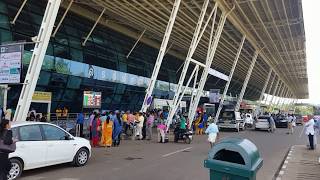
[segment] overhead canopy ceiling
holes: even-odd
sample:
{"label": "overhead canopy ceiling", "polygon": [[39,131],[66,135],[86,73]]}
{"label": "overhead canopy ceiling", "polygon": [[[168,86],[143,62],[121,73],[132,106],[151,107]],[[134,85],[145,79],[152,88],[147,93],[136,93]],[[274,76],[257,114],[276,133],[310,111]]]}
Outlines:
{"label": "overhead canopy ceiling", "polygon": [[[268,75],[271,67],[273,71],[272,77],[276,73],[279,77],[292,91],[298,99],[308,98],[308,82],[306,66],[305,41],[304,25],[302,11],[301,0],[217,0],[219,3],[219,11],[216,22],[218,22],[221,11],[228,11],[234,6],[235,8],[230,15],[224,27],[212,66],[216,69],[228,75],[230,71],[236,55],[243,34],[246,34],[246,40],[237,65],[234,76],[238,83],[244,81],[248,69],[255,50],[263,48],[258,58],[249,83],[248,91],[255,91],[256,97],[263,87]],[[154,47],[158,47],[162,40],[170,15],[175,0],[75,0],[71,8],[72,11],[95,21],[105,7],[105,13],[99,23],[107,26],[136,39],[145,29],[146,31],[141,41]],[[186,57],[204,0],[182,0],[170,39],[169,46],[171,46],[169,53],[183,60]],[[205,61],[210,33],[210,25],[206,30],[194,55],[194,59],[204,62]],[[214,7],[215,1],[211,0],[206,15],[205,21]],[[64,0],[62,7],[66,7],[70,1]]]}

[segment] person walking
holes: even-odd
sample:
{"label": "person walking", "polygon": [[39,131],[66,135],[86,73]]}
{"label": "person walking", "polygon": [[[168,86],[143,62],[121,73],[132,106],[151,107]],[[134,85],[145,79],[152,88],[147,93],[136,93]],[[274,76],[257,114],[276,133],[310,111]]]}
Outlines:
{"label": "person walking", "polygon": [[310,146],[309,148],[310,150],[314,150],[314,138],[315,130],[314,128],[315,122],[313,118],[314,117],[310,117],[309,121],[305,123],[304,127],[305,129],[305,133],[308,137]]}
{"label": "person walking", "polygon": [[[12,132],[10,129],[10,121],[7,119],[2,119],[0,125],[0,141],[1,139],[0,146],[0,180],[6,180],[11,168],[11,163],[9,159],[9,153],[15,151],[15,141],[14,141],[12,136]],[[10,147],[10,151],[7,150],[9,149],[1,149],[5,147],[3,146],[8,146]]]}
{"label": "person walking", "polygon": [[144,123],[144,119],[145,120],[143,115],[142,112],[139,112],[139,114],[137,124],[137,134],[135,135],[139,135],[139,139],[142,140],[143,136],[142,131]]}
{"label": "person walking", "polygon": [[128,111],[124,113],[123,113],[122,117],[123,127],[123,131],[126,136],[127,136],[127,131],[129,124],[128,123],[128,119],[129,111]]}
{"label": "person walking", "polygon": [[211,149],[213,147],[215,143],[218,138],[219,132],[218,126],[217,126],[214,122],[210,124],[206,130],[205,133],[208,134],[208,140],[210,144]]}
{"label": "person walking", "polygon": [[288,130],[287,134],[293,134],[293,115],[289,115],[287,119],[288,119]]}
{"label": "person walking", "polygon": [[121,137],[122,128],[121,123],[120,114],[121,113],[117,112],[113,123],[113,131],[112,136],[113,142],[113,146],[118,146],[120,145]]}
{"label": "person walking", "polygon": [[152,129],[155,118],[154,113],[152,110],[149,115],[147,121],[147,125],[146,123],[147,127],[147,140],[151,140],[152,138]]}
{"label": "person walking", "polygon": [[82,137],[83,137],[83,131],[84,117],[83,113],[82,112],[78,114],[77,120],[76,125],[77,123],[77,129],[79,132],[79,136]]}
{"label": "person walking", "polygon": [[99,116],[99,115],[97,112],[92,122],[91,132],[92,136],[92,145],[93,147],[97,147],[99,144],[99,140],[101,129],[101,122]]}
{"label": "person walking", "polygon": [[160,142],[165,143],[165,132],[167,127],[166,126],[164,123],[160,123],[157,127],[158,135],[158,142],[160,143],[162,143]]}

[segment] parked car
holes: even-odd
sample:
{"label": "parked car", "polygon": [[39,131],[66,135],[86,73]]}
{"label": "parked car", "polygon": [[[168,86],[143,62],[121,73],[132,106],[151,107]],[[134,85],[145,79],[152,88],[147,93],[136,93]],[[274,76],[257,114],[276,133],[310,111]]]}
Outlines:
{"label": "parked car", "polygon": [[224,110],[220,115],[218,123],[218,127],[221,129],[234,129],[238,132],[245,129],[245,124],[244,119],[241,118],[240,113],[241,112],[236,112],[232,110]]}
{"label": "parked car", "polygon": [[256,121],[254,125],[256,131],[257,130],[265,130],[272,131],[274,130],[271,126],[270,122],[274,121],[272,117],[272,116],[265,115],[263,116],[259,116]]}
{"label": "parked car", "polygon": [[302,125],[303,123],[303,118],[300,114],[296,114],[294,115],[296,118],[296,124],[299,125],[297,124]]}
{"label": "parked car", "polygon": [[275,122],[277,129],[279,126],[279,128],[283,127],[281,128],[288,128],[288,120],[286,115],[279,115],[275,118]]}
{"label": "parked car", "polygon": [[12,167],[8,178],[11,180],[17,179],[21,174],[23,170],[28,170],[48,166],[64,163],[72,162],[76,166],[82,166],[86,165],[91,155],[91,149],[90,142],[83,138],[75,137],[60,127],[49,123],[33,122],[14,122],[12,125],[13,137],[18,140],[16,144],[16,150],[14,153],[10,153],[9,157],[12,164]]}

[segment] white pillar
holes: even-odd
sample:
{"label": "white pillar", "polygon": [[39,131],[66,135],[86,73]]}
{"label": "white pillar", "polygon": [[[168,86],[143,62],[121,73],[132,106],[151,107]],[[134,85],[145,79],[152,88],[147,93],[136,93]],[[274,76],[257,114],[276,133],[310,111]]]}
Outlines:
{"label": "white pillar", "polygon": [[[179,80],[176,92],[174,96],[173,101],[172,108],[170,108],[170,111],[168,117],[168,121],[170,121],[171,122],[173,117],[176,112],[175,108],[176,109],[178,104],[178,100],[181,95],[183,84],[184,83],[188,68],[191,61],[193,55],[199,43],[203,33],[207,26],[211,17],[210,16],[203,28],[203,30],[200,35],[200,32],[203,22],[207,9],[209,2],[209,0],[206,0],[203,5],[201,11],[197,24],[188,52]],[[215,5],[215,10],[217,7],[217,2]],[[192,101],[193,96],[193,92],[191,98]],[[215,12],[217,11],[216,9]]]}
{"label": "white pillar", "polygon": [[259,100],[259,107],[261,104],[262,99],[263,101],[263,96],[267,87],[268,84],[272,73],[272,68],[270,68],[268,75],[263,88],[260,95]]}
{"label": "white pillar", "polygon": [[241,53],[242,48],[245,41],[245,34],[242,38],[240,45],[238,49],[237,54],[234,61],[231,71],[229,75],[229,82],[228,80],[224,89],[224,91],[221,97],[221,99],[219,103],[219,104],[215,117],[214,122],[217,123],[220,113],[223,107],[224,100],[226,96],[229,86],[230,86],[233,75],[234,72],[240,55]]}
{"label": "white pillar", "polygon": [[269,96],[271,95],[272,86],[273,86],[276,76],[276,75],[275,73],[272,79],[272,81],[270,85],[267,93],[268,95],[266,97],[265,104],[267,104]]}
{"label": "white pillar", "polygon": [[43,18],[42,23],[40,27],[39,33],[36,39],[36,43],[34,49],[31,59],[23,86],[21,92],[19,100],[14,117],[14,121],[25,121],[31,102],[34,91],[36,87],[37,82],[40,73],[44,58],[54,25],[61,1],[62,0],[48,0],[47,6]]}
{"label": "white pillar", "polygon": [[[189,124],[191,124],[195,116],[196,110],[200,100],[205,84],[206,81],[208,76],[208,72],[212,64],[213,59],[219,42],[227,16],[229,15],[234,8],[234,6],[228,13],[224,12],[222,14],[220,18],[216,32],[211,42],[211,37],[210,40],[209,45],[206,62],[206,66],[203,71],[199,82],[197,93],[194,99],[195,100],[190,103],[189,116],[188,114]],[[212,37],[213,32],[213,28],[212,27],[211,35]]]}
{"label": "white pillar", "polygon": [[177,14],[181,1],[182,0],[175,0],[170,17],[166,29],[160,48],[158,55],[153,71],[152,75],[149,82],[148,87],[146,90],[146,93],[141,110],[142,112],[146,112],[146,111],[150,104],[148,104],[148,99],[151,98],[152,98],[152,94],[155,84],[157,78],[162,62],[164,55],[166,51],[167,46],[173,27]]}
{"label": "white pillar", "polygon": [[240,93],[238,98],[237,103],[235,107],[235,111],[239,111],[240,107],[240,103],[242,102],[243,98],[244,95],[247,87],[247,85],[250,79],[254,66],[260,51],[256,50],[256,51],[252,59],[252,61],[247,73],[245,80]]}
{"label": "white pillar", "polygon": [[273,100],[275,96],[275,94],[277,90],[280,80],[279,78],[278,78],[274,88],[273,91],[272,96],[270,101],[270,105],[274,104],[273,103]]}

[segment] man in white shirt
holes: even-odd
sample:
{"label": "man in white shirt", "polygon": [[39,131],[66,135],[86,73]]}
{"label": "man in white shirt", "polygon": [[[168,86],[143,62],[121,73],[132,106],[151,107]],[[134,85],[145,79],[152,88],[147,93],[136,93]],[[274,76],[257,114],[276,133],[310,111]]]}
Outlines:
{"label": "man in white shirt", "polygon": [[304,127],[305,125],[305,133],[308,137],[310,145],[310,149],[313,150],[314,150],[314,137],[315,131],[314,127],[315,123],[313,118],[311,117],[309,121],[306,123],[305,123]]}

